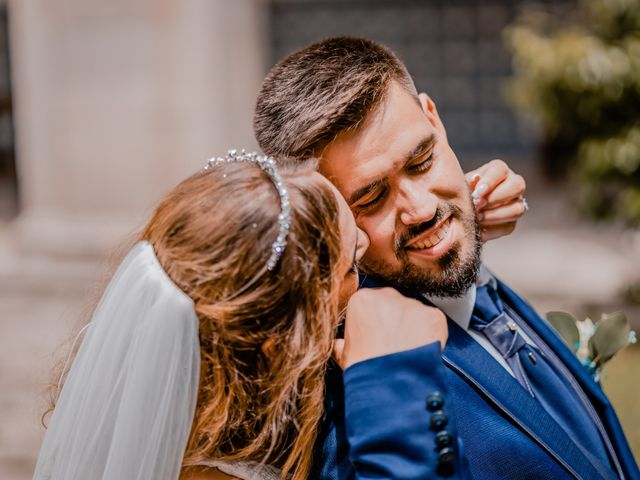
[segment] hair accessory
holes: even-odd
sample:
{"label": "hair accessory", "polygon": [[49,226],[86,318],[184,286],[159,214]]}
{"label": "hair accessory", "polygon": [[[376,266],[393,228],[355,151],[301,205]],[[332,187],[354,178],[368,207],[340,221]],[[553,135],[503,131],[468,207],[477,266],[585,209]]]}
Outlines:
{"label": "hair accessory", "polygon": [[272,245],[272,252],[270,257],[267,262],[267,268],[270,272],[275,268],[287,244],[287,239],[291,221],[291,216],[288,192],[281,177],[276,165],[276,161],[271,157],[261,155],[255,152],[247,152],[243,149],[239,152],[230,149],[225,157],[211,157],[203,169],[206,171],[222,163],[229,163],[244,162],[253,163],[259,166],[262,170],[266,172],[273,182],[276,188],[280,198],[281,208],[281,212],[278,216],[279,230],[278,236]]}

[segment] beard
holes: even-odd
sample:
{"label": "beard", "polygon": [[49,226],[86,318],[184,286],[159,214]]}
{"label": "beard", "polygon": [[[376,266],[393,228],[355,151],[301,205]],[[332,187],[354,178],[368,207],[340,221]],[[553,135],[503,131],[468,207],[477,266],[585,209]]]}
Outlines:
{"label": "beard", "polygon": [[[401,267],[391,266],[387,262],[373,259],[363,259],[360,268],[364,273],[380,279],[387,283],[406,289],[417,291],[436,297],[459,297],[465,294],[469,288],[476,280],[481,261],[481,242],[480,231],[474,207],[469,208],[471,213],[465,214],[461,208],[451,202],[443,201],[438,207],[434,218],[427,222],[410,227],[394,241],[394,253]],[[450,213],[451,218],[459,220],[463,228],[465,240],[470,241],[472,246],[465,255],[461,242],[457,242],[443,255],[435,261],[433,267],[427,269],[411,263],[405,245],[413,238],[437,224]]]}

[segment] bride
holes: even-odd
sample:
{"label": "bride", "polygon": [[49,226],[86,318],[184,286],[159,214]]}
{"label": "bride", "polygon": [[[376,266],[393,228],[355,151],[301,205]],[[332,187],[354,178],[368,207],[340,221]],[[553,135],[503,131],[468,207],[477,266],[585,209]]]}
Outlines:
{"label": "bride", "polygon": [[[115,273],[91,319],[71,364],[56,387],[56,399],[33,479],[71,480],[90,479],[117,480],[144,479],[290,478],[300,480],[308,478],[316,429],[322,417],[325,367],[332,354],[341,312],[358,287],[356,264],[369,242],[357,226],[343,198],[325,178],[306,167],[278,171],[273,159],[256,154],[230,152],[226,157],[211,159],[205,168],[182,182],[160,203],[137,241]],[[396,310],[444,322],[440,311],[388,292],[379,300],[412,306]],[[355,312],[345,321],[358,323]]]}

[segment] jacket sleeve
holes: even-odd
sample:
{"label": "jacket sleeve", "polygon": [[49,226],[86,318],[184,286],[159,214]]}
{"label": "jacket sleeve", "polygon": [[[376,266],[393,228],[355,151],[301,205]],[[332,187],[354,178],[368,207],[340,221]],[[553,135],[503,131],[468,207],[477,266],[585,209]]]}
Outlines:
{"label": "jacket sleeve", "polygon": [[350,476],[359,480],[376,479],[402,479],[406,480],[432,478],[469,479],[470,475],[461,456],[461,443],[457,440],[455,424],[452,414],[452,406],[447,398],[446,371],[441,358],[440,344],[436,342],[416,349],[375,358],[354,364],[344,372],[344,393],[346,434],[349,445],[349,458],[355,470]]}

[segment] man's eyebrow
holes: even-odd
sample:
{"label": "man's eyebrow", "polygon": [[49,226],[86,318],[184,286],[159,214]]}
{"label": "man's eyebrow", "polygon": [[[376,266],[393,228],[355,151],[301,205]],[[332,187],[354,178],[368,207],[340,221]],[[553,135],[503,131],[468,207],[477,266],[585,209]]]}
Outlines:
{"label": "man's eyebrow", "polygon": [[382,178],[384,179],[379,179],[372,182],[356,190],[349,196],[348,203],[350,205],[352,205],[364,196],[382,186],[386,183],[386,178]]}
{"label": "man's eyebrow", "polygon": [[[414,149],[406,155],[403,161],[403,166],[423,154],[431,148],[435,142],[435,136],[433,133],[420,141]],[[365,195],[386,184],[386,177],[376,180],[354,191],[348,198],[348,204],[352,205]]]}

